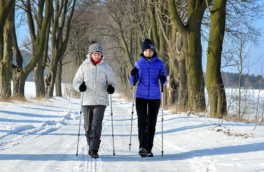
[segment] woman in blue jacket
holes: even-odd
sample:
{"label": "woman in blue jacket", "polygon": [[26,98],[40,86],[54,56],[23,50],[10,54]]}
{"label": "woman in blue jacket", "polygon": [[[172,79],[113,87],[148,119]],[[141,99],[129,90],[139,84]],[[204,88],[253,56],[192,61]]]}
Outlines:
{"label": "woman in blue jacket", "polygon": [[[138,128],[139,150],[139,154],[143,157],[153,157],[153,153],[150,151],[152,150],[156,124],[158,114],[161,101],[161,94],[160,89],[159,82],[165,86],[167,84],[166,73],[164,63],[160,60],[155,50],[155,47],[152,41],[147,38],[142,45],[142,50],[141,59],[137,60],[132,71],[131,70],[130,83],[135,86],[138,81],[138,85],[136,95],[136,107],[138,119]],[[133,80],[135,76],[135,81]]]}

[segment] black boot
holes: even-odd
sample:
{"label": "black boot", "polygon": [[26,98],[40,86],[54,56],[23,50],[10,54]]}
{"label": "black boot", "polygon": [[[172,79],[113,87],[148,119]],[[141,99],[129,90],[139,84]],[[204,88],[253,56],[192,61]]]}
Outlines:
{"label": "black boot", "polygon": [[89,147],[88,154],[91,155],[90,145]]}
{"label": "black boot", "polygon": [[97,159],[98,157],[99,159],[98,151],[96,150],[90,150],[90,154],[91,158]]}
{"label": "black boot", "polygon": [[145,148],[140,148],[139,151],[139,155],[143,158],[145,158],[147,154],[147,152]]}
{"label": "black boot", "polygon": [[147,152],[146,156],[149,157],[153,157],[153,153],[151,152]]}
{"label": "black boot", "polygon": [[147,153],[146,152],[146,157],[153,157],[153,153],[151,151],[152,148],[147,147],[146,149]]}

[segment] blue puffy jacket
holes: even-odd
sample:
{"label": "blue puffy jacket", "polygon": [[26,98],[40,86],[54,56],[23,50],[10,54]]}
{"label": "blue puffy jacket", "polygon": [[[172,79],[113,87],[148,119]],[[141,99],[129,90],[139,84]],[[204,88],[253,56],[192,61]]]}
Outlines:
{"label": "blue puffy jacket", "polygon": [[[136,62],[134,66],[138,69],[138,72],[136,76],[136,83],[139,81],[137,89],[136,96],[137,98],[152,99],[160,99],[161,97],[159,82],[159,77],[160,77],[162,73],[166,78],[166,82],[165,80],[164,87],[167,83],[167,77],[165,68],[164,64],[161,60],[160,61],[158,56],[156,56],[149,62],[146,58],[142,57],[138,60]],[[130,84],[133,85],[134,81],[134,76],[130,75]]]}

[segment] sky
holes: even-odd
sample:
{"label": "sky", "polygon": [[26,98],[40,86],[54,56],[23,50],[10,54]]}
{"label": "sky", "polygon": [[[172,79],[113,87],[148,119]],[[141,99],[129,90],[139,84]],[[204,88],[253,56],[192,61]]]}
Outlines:
{"label": "sky", "polygon": [[[264,64],[264,19],[259,19],[256,25],[257,28],[261,28],[261,36],[259,39],[259,45],[255,47],[253,47],[252,52],[250,58],[250,62],[248,63],[254,63],[254,65],[250,68],[249,73],[251,74],[260,75],[264,76],[264,68],[262,69],[263,71],[261,75],[261,66],[263,66]],[[206,69],[206,56],[205,52],[207,48],[205,45],[203,48],[203,70],[205,73]],[[230,67],[225,67],[227,68],[222,68],[221,71],[227,72],[231,72],[238,73],[238,71],[233,69]],[[245,69],[243,73],[247,73],[249,69]]]}

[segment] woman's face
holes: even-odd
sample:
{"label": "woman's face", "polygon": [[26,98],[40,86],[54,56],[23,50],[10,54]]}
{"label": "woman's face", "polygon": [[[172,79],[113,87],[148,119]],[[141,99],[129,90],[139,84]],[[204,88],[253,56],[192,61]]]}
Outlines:
{"label": "woman's face", "polygon": [[92,53],[91,56],[94,61],[97,61],[101,59],[102,57],[102,53],[100,51],[96,51]]}
{"label": "woman's face", "polygon": [[146,49],[143,53],[145,57],[152,57],[154,53],[151,49]]}

